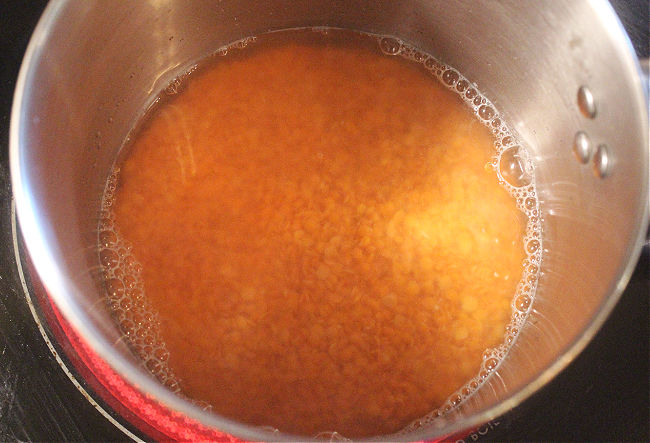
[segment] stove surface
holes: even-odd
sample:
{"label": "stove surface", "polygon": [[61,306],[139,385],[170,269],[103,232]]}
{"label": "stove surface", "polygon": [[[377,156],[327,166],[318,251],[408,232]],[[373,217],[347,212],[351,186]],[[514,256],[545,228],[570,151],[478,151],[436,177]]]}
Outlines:
{"label": "stove surface", "polygon": [[[15,260],[12,230],[12,201],[8,168],[8,136],[9,116],[16,76],[31,33],[45,5],[45,1],[4,0],[0,5],[0,180],[0,441],[119,441],[143,437],[104,405],[100,404],[101,412],[89,402],[62,369],[39,331],[24,294]],[[571,365],[538,393],[510,413],[476,430],[465,441],[509,440],[650,441],[650,373],[649,369],[650,313],[649,305],[650,267],[650,249],[646,246],[628,287],[610,317],[595,338]],[[648,0],[618,0],[612,2],[632,38],[638,55],[648,57]],[[114,421],[125,427],[128,433],[121,431]],[[79,380],[92,397],[93,392]]]}

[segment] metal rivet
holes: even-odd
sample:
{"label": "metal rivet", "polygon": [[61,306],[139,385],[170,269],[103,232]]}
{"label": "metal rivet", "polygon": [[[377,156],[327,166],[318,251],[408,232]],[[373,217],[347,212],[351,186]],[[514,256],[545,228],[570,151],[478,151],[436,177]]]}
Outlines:
{"label": "metal rivet", "polygon": [[592,146],[590,140],[588,136],[585,132],[580,131],[575,135],[573,147],[573,151],[576,157],[581,163],[586,164],[590,160],[592,152]]}
{"label": "metal rivet", "polygon": [[602,144],[597,147],[593,160],[594,173],[602,179],[606,177],[610,174],[611,170],[611,160],[609,150],[605,144]]}
{"label": "metal rivet", "polygon": [[591,91],[587,86],[584,85],[579,88],[578,92],[577,97],[578,104],[581,112],[585,117],[593,119],[597,115],[597,110],[595,100],[593,95]]}

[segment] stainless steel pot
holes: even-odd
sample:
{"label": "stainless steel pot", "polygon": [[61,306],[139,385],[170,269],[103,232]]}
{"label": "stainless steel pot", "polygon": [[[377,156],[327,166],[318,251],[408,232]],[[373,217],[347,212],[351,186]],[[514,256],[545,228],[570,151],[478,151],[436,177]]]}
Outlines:
{"label": "stainless steel pot", "polygon": [[458,69],[492,101],[528,147],[536,165],[537,187],[543,221],[544,258],[536,298],[528,323],[506,359],[481,390],[444,421],[423,426],[400,438],[411,440],[450,435],[497,417],[522,401],[566,366],[593,336],[615,304],[635,265],[648,224],[648,115],[638,63],[611,7],[604,1],[549,0],[531,1],[418,0],[378,1],[317,1],[157,0],[130,2],[95,0],[61,1],[49,4],[30,42],[17,84],[10,131],[10,157],[13,188],[22,232],[37,272],[59,308],[95,351],[129,381],[167,406],[227,432],[247,439],[277,439],[293,438],[234,422],[200,409],[158,384],[120,341],[120,334],[104,305],[96,250],[98,213],[104,184],[114,159],[130,129],[155,97],[176,75],[217,48],[238,39],[276,29],[311,26],[332,26],[397,36]]}

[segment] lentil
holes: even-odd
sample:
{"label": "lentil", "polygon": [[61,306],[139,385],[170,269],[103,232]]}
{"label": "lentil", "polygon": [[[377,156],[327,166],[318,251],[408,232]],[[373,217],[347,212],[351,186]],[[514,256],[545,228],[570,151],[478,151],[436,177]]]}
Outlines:
{"label": "lentil", "polygon": [[[420,66],[397,57],[384,56],[364,39],[347,38],[329,43],[295,40],[291,35],[280,43],[256,44],[193,74],[184,91],[157,109],[139,133],[122,164],[114,208],[116,226],[141,265],[146,298],[157,315],[161,334],[169,351],[168,364],[178,377],[183,394],[211,404],[216,412],[249,423],[306,435],[332,430],[352,438],[393,432],[440,406],[450,394],[479,373],[483,351],[502,342],[518,279],[497,277],[522,275],[524,221],[512,198],[498,183],[493,169],[483,167],[493,157],[493,137],[454,93],[447,91]],[[104,253],[101,260],[110,263],[117,257]],[[116,283],[112,291],[125,291]]]}

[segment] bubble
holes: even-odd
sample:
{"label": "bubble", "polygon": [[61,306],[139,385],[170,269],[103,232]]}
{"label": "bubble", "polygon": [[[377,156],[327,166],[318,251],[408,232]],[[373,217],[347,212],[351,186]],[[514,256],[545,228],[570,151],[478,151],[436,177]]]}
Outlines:
{"label": "bubble", "polygon": [[455,70],[447,69],[442,75],[442,81],[446,84],[450,86],[455,85],[459,78],[459,74]]}
{"label": "bubble", "polygon": [[133,321],[136,325],[141,326],[144,319],[144,316],[141,309],[137,309],[137,305],[134,310],[133,308],[130,313],[130,316]]}
{"label": "bubble", "polygon": [[125,310],[127,310],[131,309],[132,306],[132,302],[127,298],[122,298],[120,301],[120,307]]}
{"label": "bubble", "polygon": [[127,332],[133,330],[135,323],[128,319],[125,319],[120,322],[120,324],[121,328],[124,333],[129,333]]}
{"label": "bubble", "polygon": [[497,366],[499,362],[498,358],[492,357],[485,360],[484,365],[484,366],[487,371],[491,371],[495,369]]}
{"label": "bubble", "polygon": [[526,251],[532,254],[538,251],[540,247],[540,242],[535,239],[531,239],[526,245]]}
{"label": "bubble", "polygon": [[[151,355],[153,351],[153,348],[150,346],[144,346],[142,349],[145,354],[147,355]],[[144,340],[145,340],[150,336],[145,336]],[[147,330],[146,332],[148,332]]]}
{"label": "bubble", "polygon": [[106,267],[111,268],[116,267],[119,262],[119,258],[116,252],[109,249],[106,249],[100,252],[100,261],[102,265]]}
{"label": "bubble", "polygon": [[430,70],[435,68],[438,65],[434,58],[427,58],[429,59],[425,60],[424,65],[426,68]]}
{"label": "bubble", "polygon": [[494,109],[491,107],[487,105],[483,105],[479,107],[478,112],[479,117],[483,119],[484,120],[490,120],[494,117],[495,113]]}
{"label": "bubble", "polygon": [[173,80],[170,83],[164,90],[165,94],[170,95],[174,95],[182,91],[183,87],[183,79],[182,77],[178,77]]}
{"label": "bubble", "polygon": [[158,361],[154,359],[148,359],[145,365],[150,372],[154,373],[158,372],[161,368],[161,363]]}
{"label": "bubble", "polygon": [[98,237],[99,257],[105,284],[107,304],[126,342],[142,360],[147,368],[162,382],[170,381],[177,384],[176,377],[163,358],[168,354],[166,347],[160,335],[158,319],[147,303],[144,294],[144,285],[140,276],[142,269],[141,265],[132,254],[132,246],[121,238],[114,222],[114,214],[109,210],[113,203],[114,193],[119,175],[119,169],[115,168],[108,178],[101,206]]}
{"label": "bubble", "polygon": [[515,306],[518,310],[523,312],[527,311],[530,306],[531,306],[531,302],[532,302],[529,296],[523,295],[519,295],[515,300]]}
{"label": "bubble", "polygon": [[256,37],[248,37],[233,43],[235,44],[230,45],[230,47],[238,48],[239,49],[243,49],[249,45],[249,44],[254,42],[256,41]]}
{"label": "bubble", "polygon": [[411,47],[407,45],[402,44],[400,48],[400,54],[403,56],[408,59],[413,59],[414,49]]}
{"label": "bubble", "polygon": [[413,55],[412,56],[413,60],[419,63],[421,63],[427,56],[424,54],[418,51],[414,51]]}
{"label": "bubble", "polygon": [[493,127],[499,127],[501,124],[501,120],[498,118],[494,118],[491,123]]}
{"label": "bubble", "polygon": [[139,292],[139,288],[128,290],[127,289],[127,294],[131,297],[132,297],[135,303],[134,307],[141,310],[145,310],[147,305],[145,300],[144,297],[138,297]]}
{"label": "bubble", "polygon": [[394,38],[390,37],[385,37],[380,39],[379,45],[382,52],[387,55],[398,55],[401,51],[402,46],[400,41]]}
{"label": "bubble", "polygon": [[499,171],[502,178],[510,185],[516,187],[521,187],[526,186],[531,183],[532,179],[531,174],[531,168],[524,150],[517,146],[513,146],[505,150],[501,155],[499,163]]}
{"label": "bubble", "polygon": [[482,103],[483,103],[483,99],[479,96],[476,96],[473,101],[474,105],[478,106],[479,105]]}
{"label": "bubble", "polygon": [[534,198],[530,197],[526,198],[524,205],[527,210],[531,210],[535,208],[536,204],[536,200]]}
{"label": "bubble", "polygon": [[468,87],[469,83],[467,80],[461,79],[456,84],[456,90],[460,92],[462,92]]}
{"label": "bubble", "polygon": [[117,241],[117,237],[115,233],[113,231],[109,230],[105,230],[100,232],[99,237],[100,245],[105,248],[107,248],[115,245]]}
{"label": "bubble", "polygon": [[[124,265],[129,272],[133,274],[137,274],[141,272],[142,270],[142,265],[131,255],[127,255],[124,259]],[[136,278],[134,284],[130,287],[134,287],[137,286],[137,280]]]}
{"label": "bubble", "polygon": [[178,391],[180,390],[180,386],[177,380],[173,379],[169,379],[164,383],[167,388],[174,392]]}
{"label": "bubble", "polygon": [[471,88],[465,92],[465,97],[471,100],[472,99],[477,96],[477,92],[475,89]]}
{"label": "bubble", "polygon": [[127,289],[133,289],[137,287],[137,278],[131,275],[126,275],[123,279],[124,284]]}
{"label": "bubble", "polygon": [[111,278],[113,279],[106,280],[106,288],[109,295],[111,297],[114,299],[119,298],[123,296],[125,291],[124,285],[121,280],[116,278]]}
{"label": "bubble", "polygon": [[160,361],[167,361],[169,358],[169,353],[166,349],[162,348],[159,348],[154,351],[154,357],[158,359]]}
{"label": "bubble", "polygon": [[132,268],[137,261],[135,259],[132,255],[126,255],[126,251],[129,251],[125,248],[124,247],[122,254],[124,255],[123,260],[122,260],[127,269],[132,269]]}

